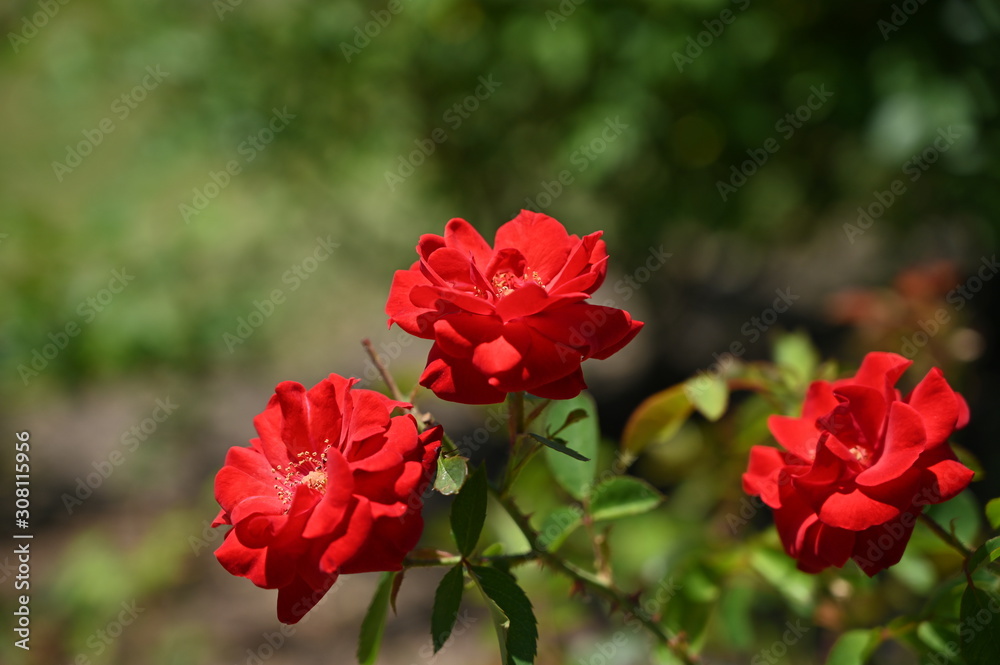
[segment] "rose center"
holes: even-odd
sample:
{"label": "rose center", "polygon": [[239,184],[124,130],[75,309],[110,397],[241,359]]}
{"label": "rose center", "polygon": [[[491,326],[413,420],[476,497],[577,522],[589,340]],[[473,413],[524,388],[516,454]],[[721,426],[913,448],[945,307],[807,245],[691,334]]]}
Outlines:
{"label": "rose center", "polygon": [[303,477],[300,482],[305,485],[315,490],[322,492],[325,490],[327,479],[327,474],[321,470],[314,470]]}
{"label": "rose center", "polygon": [[854,446],[848,450],[860,464],[866,467],[870,465],[870,454],[868,450],[860,446]]}
{"label": "rose center", "polygon": [[523,275],[519,277],[508,271],[499,272],[494,275],[491,282],[495,293],[499,296],[504,296],[508,294],[524,284],[530,282],[537,284],[544,288],[544,284],[536,271],[526,269]]}
{"label": "rose center", "polygon": [[327,475],[324,469],[327,462],[327,452],[329,445],[321,452],[299,452],[288,466],[279,465],[272,469],[278,483],[274,485],[279,500],[284,504],[286,514],[294,497],[296,488],[301,484],[322,493],[326,491]]}

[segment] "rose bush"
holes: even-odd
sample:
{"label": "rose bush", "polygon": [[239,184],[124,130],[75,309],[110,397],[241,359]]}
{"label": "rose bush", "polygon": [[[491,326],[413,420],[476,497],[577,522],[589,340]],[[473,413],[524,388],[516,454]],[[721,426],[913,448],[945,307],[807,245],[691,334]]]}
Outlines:
{"label": "rose bush", "polygon": [[423,530],[421,495],[433,473],[442,435],[440,426],[419,433],[413,415],[390,416],[393,409],[410,407],[373,391],[351,388],[358,381],[333,374],[307,391],[300,383],[287,381],[278,385],[265,410],[253,420],[259,437],[251,440],[249,447],[232,447],[215,480],[215,495],[222,508],[212,526],[233,525],[215,555],[231,574],[247,578],[260,587],[278,590],[278,620],[294,624],[319,601],[340,574],[401,570],[403,557],[414,548]]}
{"label": "rose bush", "polygon": [[386,307],[390,327],[394,322],[410,334],[434,341],[420,383],[445,400],[470,404],[498,403],[510,392],[526,391],[541,397],[567,400],[586,388],[580,363],[587,358],[606,359],[634,338],[643,324],[632,320],[627,311],[585,302],[605,280],[608,256],[599,231],[581,238],[570,234],[557,220],[539,213],[524,211],[498,229],[492,246],[463,218],[448,221],[444,236],[423,234],[416,249],[420,258],[407,270],[396,271]]}
{"label": "rose bush", "polygon": [[911,362],[898,354],[869,352],[855,376],[831,382],[815,381],[809,387],[800,417],[770,416],[769,429],[784,451],[769,446],[753,446],[742,486],[748,494],[757,495],[774,511],[775,524],[785,549],[803,571],[816,572],[830,566],[841,567],[852,557],[869,577],[899,561],[923,507],[951,499],[969,484],[974,473],[958,462],[947,441],[954,430],[967,424],[969,413],[964,399],[952,390],[938,368],[930,371],[905,400],[894,386]]}

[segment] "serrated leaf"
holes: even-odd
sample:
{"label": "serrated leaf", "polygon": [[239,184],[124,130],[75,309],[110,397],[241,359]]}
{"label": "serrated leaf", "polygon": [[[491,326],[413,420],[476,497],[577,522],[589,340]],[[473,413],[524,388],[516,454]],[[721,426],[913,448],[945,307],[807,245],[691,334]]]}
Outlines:
{"label": "serrated leaf", "polygon": [[963,658],[970,664],[991,664],[1000,663],[1000,634],[995,623],[1000,605],[1000,598],[970,584],[963,594],[961,604],[961,617],[959,625],[959,634],[962,638],[960,647]]}
{"label": "serrated leaf", "polygon": [[481,566],[472,566],[471,570],[484,594],[499,608],[508,620],[506,626],[498,626],[504,633],[501,639],[506,648],[506,665],[529,665],[533,663],[537,650],[537,641],[538,637],[537,624],[530,601],[512,576],[493,568]]}
{"label": "serrated leaf", "polygon": [[484,467],[482,464],[470,475],[454,500],[451,511],[450,519],[452,531],[460,553],[466,557],[472,554],[481,534],[485,519],[487,503],[487,480]]}
{"label": "serrated leaf", "polygon": [[396,572],[383,572],[380,577],[376,590],[361,625],[357,654],[360,665],[372,665],[378,657],[387,616],[389,600]]}
{"label": "serrated leaf", "polygon": [[833,645],[826,661],[826,665],[863,665],[868,659],[880,641],[880,629],[854,629],[841,634]]}
{"label": "serrated leaf", "polygon": [[986,516],[989,523],[993,529],[1000,529],[1000,498],[995,498],[986,503],[985,512]]}
{"label": "serrated leaf", "polygon": [[449,570],[440,581],[435,594],[431,620],[431,630],[434,653],[438,652],[451,635],[458,613],[462,597],[464,585],[464,576],[462,564],[458,564]]}
{"label": "serrated leaf", "polygon": [[1000,557],[1000,535],[988,540],[973,552],[969,558],[968,567],[969,572],[972,573],[982,565],[995,561]]}
{"label": "serrated leaf", "polygon": [[558,550],[572,532],[582,523],[583,511],[578,506],[560,506],[547,515],[539,528],[539,537],[535,547],[552,552]]}
{"label": "serrated leaf", "polygon": [[[548,446],[543,452],[547,463],[559,485],[578,501],[588,494],[595,478],[597,467],[596,459],[600,437],[595,405],[592,398],[585,392],[572,399],[551,402],[543,415],[541,426],[547,434],[561,428],[559,437],[567,442],[567,448],[571,449],[589,460],[584,461],[570,457]],[[569,415],[578,410],[584,410],[589,416],[578,420],[564,426]]]}
{"label": "serrated leaf", "polygon": [[468,459],[459,455],[449,457],[439,456],[437,463],[437,472],[433,489],[444,495],[456,494],[462,487],[468,475]]}
{"label": "serrated leaf", "polygon": [[644,449],[653,444],[665,443],[675,436],[681,427],[691,414],[694,407],[681,384],[655,394],[643,401],[630,417],[624,429],[622,440],[623,450],[637,457]]}
{"label": "serrated leaf", "polygon": [[728,383],[724,378],[703,373],[688,380],[684,385],[684,390],[689,400],[700,413],[710,421],[716,421],[724,414],[728,405],[729,391]]}
{"label": "serrated leaf", "polygon": [[568,447],[563,443],[557,440],[549,439],[532,433],[527,436],[551,449],[580,461],[587,462],[591,459],[587,457]]}
{"label": "serrated leaf", "polygon": [[591,494],[589,505],[591,517],[595,520],[612,520],[641,514],[656,508],[664,499],[661,493],[643,480],[627,476],[610,478],[596,486]]}

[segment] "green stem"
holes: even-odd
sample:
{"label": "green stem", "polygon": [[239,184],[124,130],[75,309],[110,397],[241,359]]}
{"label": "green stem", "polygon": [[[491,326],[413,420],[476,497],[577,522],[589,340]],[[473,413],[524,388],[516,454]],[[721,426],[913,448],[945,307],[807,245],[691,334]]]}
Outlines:
{"label": "green stem", "polygon": [[965,558],[966,560],[974,553],[962,543],[958,539],[925,513],[921,513],[918,518],[935,533],[941,539]]}
{"label": "green stem", "polygon": [[[503,562],[513,566],[540,559],[539,553],[532,551],[518,554],[471,557],[464,560],[473,565],[486,565]],[[444,566],[453,566],[463,561],[461,555],[450,555],[445,556],[421,558],[423,557],[406,556],[403,562],[404,568],[433,567]]]}
{"label": "green stem", "polygon": [[504,508],[526,538],[541,561],[590,589],[610,602],[613,607],[625,608],[643,624],[657,639],[668,647],[684,664],[693,665],[696,661],[683,646],[678,638],[670,635],[661,625],[651,619],[639,605],[637,597],[628,595],[608,582],[547,550],[540,542],[539,536],[530,523],[529,517],[521,512],[510,497],[501,494],[491,488],[495,498]]}

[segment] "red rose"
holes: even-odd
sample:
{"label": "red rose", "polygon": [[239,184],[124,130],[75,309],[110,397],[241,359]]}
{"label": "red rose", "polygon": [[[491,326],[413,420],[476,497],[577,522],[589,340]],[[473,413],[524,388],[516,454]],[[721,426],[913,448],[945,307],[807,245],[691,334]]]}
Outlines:
{"label": "red rose", "polygon": [[419,433],[412,415],[389,417],[394,407],[409,408],[374,391],[351,388],[358,381],[332,374],[308,391],[298,382],[279,383],[265,410],[253,420],[260,438],[252,439],[250,447],[232,447],[215,481],[215,496],[222,508],[212,526],[233,525],[215,555],[231,574],[246,577],[261,588],[278,589],[278,620],[295,624],[319,601],[340,574],[400,570],[404,556],[415,546],[423,529],[421,496],[434,469],[442,432],[440,426]]}
{"label": "red rose", "polygon": [[386,307],[389,322],[418,337],[434,340],[420,383],[445,400],[469,404],[498,403],[510,392],[527,391],[541,398],[571,399],[586,388],[580,363],[587,358],[605,359],[629,343],[643,325],[623,310],[585,303],[604,280],[608,256],[599,231],[582,238],[569,234],[557,220],[539,213],[524,211],[498,229],[492,248],[466,220],[452,218],[446,226],[444,237],[428,234],[421,237],[417,249],[420,259],[407,270],[396,271]]}
{"label": "red rose", "polygon": [[970,415],[964,399],[952,390],[938,369],[932,369],[905,400],[893,386],[911,362],[898,354],[869,353],[854,377],[833,382],[817,381],[810,385],[800,418],[771,416],[768,428],[787,452],[763,445],[751,449],[748,471],[743,476],[744,491],[758,496],[773,509],[776,526],[785,549],[803,571],[815,573],[829,566],[841,567],[851,557],[870,577],[900,560],[917,518],[925,505],[941,503],[955,496],[969,484],[974,473],[957,461],[947,441],[954,430],[965,425]]}

